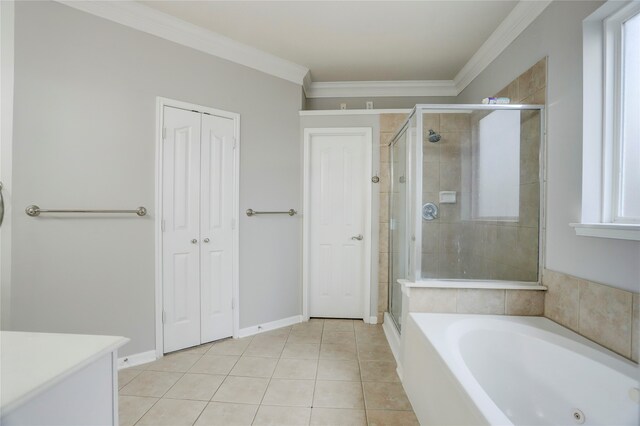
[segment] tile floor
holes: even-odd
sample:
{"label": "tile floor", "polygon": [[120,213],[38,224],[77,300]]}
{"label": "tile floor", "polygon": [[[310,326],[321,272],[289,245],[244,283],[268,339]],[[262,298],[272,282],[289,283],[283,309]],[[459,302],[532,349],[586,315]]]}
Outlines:
{"label": "tile floor", "polygon": [[365,325],[362,321],[313,319],[308,322],[237,340],[231,339],[200,346],[170,354],[155,362],[122,370],[119,374],[120,398],[120,422],[121,426],[134,425],[174,426],[183,425],[293,425],[419,425],[395,371],[396,364],[380,325]]}

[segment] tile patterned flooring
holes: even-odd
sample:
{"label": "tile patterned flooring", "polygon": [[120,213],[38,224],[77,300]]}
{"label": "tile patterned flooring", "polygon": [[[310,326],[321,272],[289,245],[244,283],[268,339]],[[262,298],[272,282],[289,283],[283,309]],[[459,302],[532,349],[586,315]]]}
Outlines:
{"label": "tile patterned flooring", "polygon": [[307,322],[236,340],[229,339],[172,353],[155,362],[119,371],[119,395],[120,425],[176,425],[276,425],[280,426],[317,425],[419,425],[396,373],[396,364],[380,325],[366,325],[361,321],[312,319]]}

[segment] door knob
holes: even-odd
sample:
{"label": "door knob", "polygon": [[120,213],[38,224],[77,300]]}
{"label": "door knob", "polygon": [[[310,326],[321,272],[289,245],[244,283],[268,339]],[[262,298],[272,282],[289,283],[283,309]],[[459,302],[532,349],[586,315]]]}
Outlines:
{"label": "door knob", "polygon": [[197,239],[192,239],[191,242],[193,244],[197,244]]}
{"label": "door knob", "polygon": [[363,235],[359,234],[360,235],[352,236],[351,239],[354,240],[363,240]]}
{"label": "door knob", "polygon": [[205,242],[203,243],[209,243],[210,241],[210,239],[209,238],[205,238],[203,241]]}

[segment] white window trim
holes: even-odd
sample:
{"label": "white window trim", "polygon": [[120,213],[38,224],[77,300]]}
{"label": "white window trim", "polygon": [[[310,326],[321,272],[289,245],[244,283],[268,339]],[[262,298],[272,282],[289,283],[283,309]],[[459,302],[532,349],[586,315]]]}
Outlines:
{"label": "white window trim", "polygon": [[610,0],[583,21],[583,168],[582,191],[582,215],[580,223],[570,223],[577,235],[632,240],[640,240],[640,224],[615,222],[615,205],[617,194],[613,178],[616,168],[614,159],[616,154],[617,136],[620,126],[615,124],[620,118],[620,108],[619,99],[614,95],[621,82],[620,70],[616,70],[612,65],[620,53],[620,36],[613,33],[627,17],[640,11],[640,0],[623,2]]}

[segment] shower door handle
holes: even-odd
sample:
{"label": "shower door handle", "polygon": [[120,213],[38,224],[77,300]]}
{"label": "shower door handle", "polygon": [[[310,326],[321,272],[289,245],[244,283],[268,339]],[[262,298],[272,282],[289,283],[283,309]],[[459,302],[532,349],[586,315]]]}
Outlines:
{"label": "shower door handle", "polygon": [[363,235],[359,234],[360,235],[352,236],[351,238],[352,240],[356,240],[360,241],[363,240]]}
{"label": "shower door handle", "polygon": [[3,186],[2,182],[0,182],[0,227],[2,224],[3,220],[5,211],[4,200],[2,192]]}

